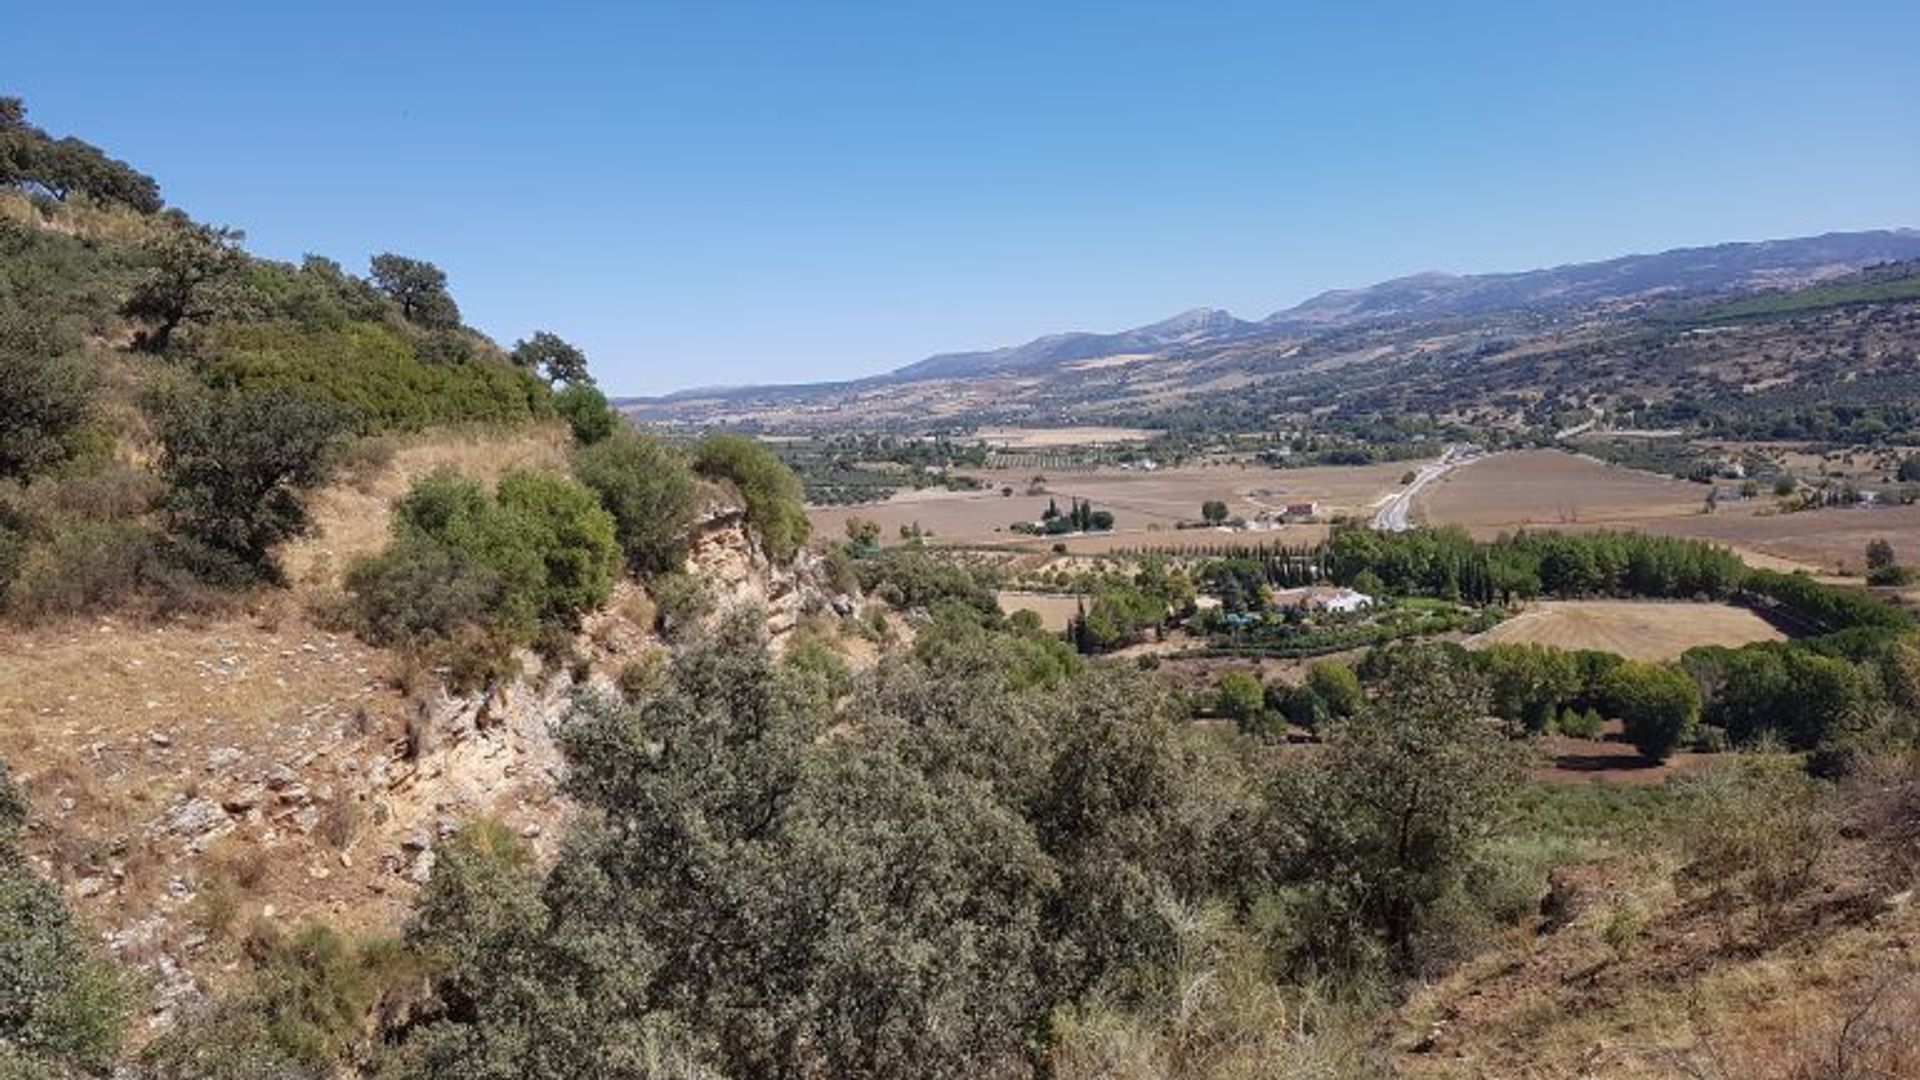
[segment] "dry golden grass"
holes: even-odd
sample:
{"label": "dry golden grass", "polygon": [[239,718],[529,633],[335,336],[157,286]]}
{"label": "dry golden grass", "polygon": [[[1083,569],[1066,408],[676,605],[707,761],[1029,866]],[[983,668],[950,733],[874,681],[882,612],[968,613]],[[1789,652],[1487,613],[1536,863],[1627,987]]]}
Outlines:
{"label": "dry golden grass", "polygon": [[1737,646],[1751,642],[1784,640],[1786,635],[1748,608],[1722,604],[1598,600],[1594,601],[1544,601],[1530,606],[1526,611],[1465,642],[1470,648],[1503,643],[1530,643],[1565,649],[1597,649],[1640,660],[1672,660],[1690,648],[1706,645]]}

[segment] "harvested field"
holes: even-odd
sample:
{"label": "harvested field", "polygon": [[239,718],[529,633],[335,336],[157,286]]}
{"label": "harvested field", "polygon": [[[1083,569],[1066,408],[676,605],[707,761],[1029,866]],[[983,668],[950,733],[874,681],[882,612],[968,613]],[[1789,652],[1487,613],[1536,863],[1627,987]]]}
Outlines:
{"label": "harvested field", "polygon": [[1405,462],[1370,466],[1275,469],[1239,464],[1202,465],[1146,472],[1110,469],[1044,473],[1043,494],[1028,495],[1036,474],[1030,471],[998,470],[968,471],[988,484],[986,490],[957,492],[940,489],[901,492],[885,502],[853,507],[819,507],[809,513],[818,535],[840,537],[848,517],[868,518],[881,524],[883,542],[894,541],[901,526],[916,523],[931,531],[935,544],[1050,544],[1056,541],[1010,532],[1013,522],[1038,520],[1051,498],[1064,509],[1072,498],[1081,498],[1115,514],[1117,527],[1112,534],[1064,539],[1072,551],[1093,553],[1143,545],[1195,547],[1222,544],[1311,543],[1325,533],[1320,526],[1303,526],[1313,532],[1279,531],[1226,533],[1215,530],[1175,530],[1177,522],[1198,520],[1201,503],[1210,499],[1224,500],[1233,514],[1249,517],[1294,502],[1315,502],[1318,517],[1363,514],[1398,487],[1400,477],[1417,463]]}
{"label": "harvested field", "polygon": [[1083,598],[1076,595],[1036,593],[1007,590],[998,594],[1000,607],[1003,612],[1010,615],[1020,610],[1030,610],[1039,615],[1044,629],[1055,632],[1064,631],[1078,610]]}
{"label": "harvested field", "polygon": [[1786,635],[1750,609],[1726,604],[1600,600],[1602,601],[1543,601],[1486,632],[1465,641],[1469,648],[1498,644],[1531,643],[1566,649],[1598,649],[1641,660],[1672,660],[1691,647],[1706,645],[1736,646],[1757,641],[1785,640]]}
{"label": "harvested field", "polygon": [[1864,549],[1871,540],[1884,539],[1891,543],[1901,564],[1920,567],[1920,505],[1907,506],[1837,508],[1791,513],[1752,514],[1731,507],[1712,515],[1693,515],[1683,519],[1648,523],[1647,530],[1719,542],[1741,553],[1750,550],[1773,558],[1827,572],[1862,573],[1864,566]]}
{"label": "harvested field", "polygon": [[1427,487],[1417,501],[1416,516],[1423,524],[1458,524],[1482,536],[1523,527],[1563,527],[1575,525],[1625,525],[1697,514],[1703,503],[1706,487],[1554,450],[1532,450],[1492,455],[1453,471]]}
{"label": "harvested field", "polygon": [[976,437],[990,446],[1005,449],[1034,449],[1146,442],[1160,433],[1154,429],[1083,426],[1059,428],[993,427],[978,429]]}

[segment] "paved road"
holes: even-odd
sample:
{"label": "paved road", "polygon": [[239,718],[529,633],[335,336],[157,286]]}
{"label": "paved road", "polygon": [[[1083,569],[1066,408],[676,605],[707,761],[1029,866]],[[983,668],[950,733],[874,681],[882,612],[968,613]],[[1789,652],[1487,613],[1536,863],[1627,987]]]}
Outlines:
{"label": "paved road", "polygon": [[1424,487],[1464,464],[1477,460],[1482,456],[1479,448],[1472,446],[1448,446],[1438,461],[1420,468],[1411,482],[1405,485],[1379,508],[1371,523],[1373,530],[1385,532],[1403,532],[1413,527],[1411,516],[1414,500]]}

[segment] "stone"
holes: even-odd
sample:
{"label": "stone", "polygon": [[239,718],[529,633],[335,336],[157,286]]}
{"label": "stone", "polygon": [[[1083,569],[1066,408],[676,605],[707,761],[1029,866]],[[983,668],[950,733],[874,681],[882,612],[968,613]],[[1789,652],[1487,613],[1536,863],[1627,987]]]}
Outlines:
{"label": "stone", "polygon": [[199,836],[229,823],[224,809],[211,800],[204,798],[194,798],[178,806],[168,814],[166,826],[169,832],[183,836]]}

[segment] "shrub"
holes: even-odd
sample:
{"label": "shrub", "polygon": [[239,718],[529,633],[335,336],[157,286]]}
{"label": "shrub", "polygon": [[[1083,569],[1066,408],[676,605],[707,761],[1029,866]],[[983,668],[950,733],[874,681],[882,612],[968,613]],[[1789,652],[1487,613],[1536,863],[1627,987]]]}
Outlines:
{"label": "shrub", "polygon": [[16,335],[0,334],[0,480],[32,478],[78,455],[85,446],[87,427],[92,411],[92,372],[84,361],[74,356],[46,355],[47,342],[9,340]]}
{"label": "shrub", "polygon": [[595,492],[615,523],[616,536],[630,570],[649,577],[679,569],[686,561],[688,535],[698,504],[698,484],[686,461],[655,437],[625,430],[581,449],[574,457],[574,471],[579,481]]}
{"label": "shrub", "polygon": [[327,480],[347,419],[338,408],[282,391],[178,394],[155,404],[162,450],[158,469],[168,485],[165,505],[171,527],[188,539],[229,557],[244,574],[272,579],[279,577],[271,549],[282,541],[302,534],[311,526],[304,494]]}
{"label": "shrub", "polygon": [[590,383],[569,383],[553,394],[553,408],[568,424],[575,441],[582,445],[595,444],[611,436],[619,424],[619,417],[604,394]]}
{"label": "shrub", "polygon": [[116,972],[88,948],[87,935],[70,914],[58,888],[36,875],[17,844],[27,811],[4,766],[0,764],[0,1046],[40,1068],[20,1075],[49,1075],[65,1069],[104,1070],[115,1054],[128,1016],[129,996]]}
{"label": "shrub", "polygon": [[90,613],[123,604],[136,595],[156,571],[156,541],[144,526],[127,522],[82,522],[62,529],[43,542],[20,547],[10,584],[0,577],[0,596],[4,597],[8,614],[25,622]]}
{"label": "shrub", "polygon": [[557,476],[524,472],[508,473],[491,498],[478,482],[445,469],[421,478],[395,506],[392,542],[383,554],[358,561],[348,572],[346,584],[355,621],[368,641],[437,653],[464,668],[455,681],[469,683],[501,669],[511,648],[532,644],[543,631],[570,633],[583,613],[601,605],[609,595],[619,562],[613,521],[588,490]]}
{"label": "shrub", "polygon": [[791,469],[763,444],[745,436],[723,433],[707,437],[695,449],[694,469],[707,478],[730,481],[739,491],[745,504],[747,522],[757,532],[770,557],[783,563],[793,557],[809,536],[810,526],[805,511],[803,485]]}
{"label": "shrub", "polygon": [[313,328],[290,322],[223,324],[216,329],[200,374],[207,383],[222,388],[291,392],[332,403],[347,411],[361,434],[416,430],[451,423],[519,424],[553,414],[551,394],[540,380],[497,359],[479,356],[463,362],[427,363],[406,334],[382,322],[351,322],[336,328]]}

